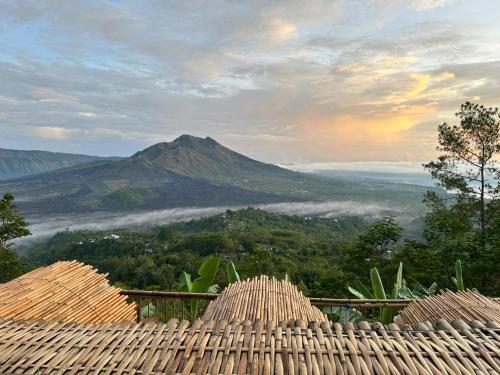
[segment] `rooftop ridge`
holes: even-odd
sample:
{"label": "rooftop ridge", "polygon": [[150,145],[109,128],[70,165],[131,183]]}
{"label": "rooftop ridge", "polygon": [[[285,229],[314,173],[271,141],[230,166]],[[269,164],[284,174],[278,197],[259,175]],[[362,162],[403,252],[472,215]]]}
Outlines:
{"label": "rooftop ridge", "polygon": [[283,321],[302,319],[308,321],[327,322],[326,315],[317,308],[311,305],[310,300],[299,291],[296,286],[286,281],[262,275],[239,282],[233,283],[226,287],[216,300],[210,302],[203,316],[203,320],[231,320],[235,319],[246,320]]}

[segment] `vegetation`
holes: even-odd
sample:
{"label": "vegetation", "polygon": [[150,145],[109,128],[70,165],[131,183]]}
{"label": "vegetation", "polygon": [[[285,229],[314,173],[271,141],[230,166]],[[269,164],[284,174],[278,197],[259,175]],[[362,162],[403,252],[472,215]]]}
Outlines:
{"label": "vegetation", "polygon": [[[111,233],[118,235],[118,239],[109,238],[110,231],[99,231],[61,232],[49,240],[40,243],[32,249],[30,259],[34,265],[50,263],[58,260],[77,259],[96,266],[103,272],[109,272],[111,281],[129,289],[178,290],[185,289],[189,283],[179,281],[188,277],[183,274],[194,275],[206,259],[215,256],[232,260],[223,267],[217,267],[216,277],[204,286],[217,284],[222,287],[235,280],[234,270],[238,270],[239,277],[244,278],[260,274],[265,274],[283,278],[287,277],[309,296],[326,297],[350,297],[347,285],[351,285],[368,298],[376,298],[373,292],[367,293],[359,285],[373,285],[371,273],[362,271],[376,266],[382,285],[392,285],[401,263],[405,265],[405,279],[401,284],[399,296],[411,298],[433,292],[438,288],[455,288],[451,278],[455,273],[455,263],[453,259],[451,274],[443,272],[447,264],[447,258],[439,255],[439,248],[434,248],[432,243],[420,242],[414,240],[380,241],[391,249],[384,252],[382,260],[378,257],[380,248],[376,247],[367,249],[377,256],[374,263],[358,256],[367,250],[366,240],[376,234],[381,237],[386,233],[389,239],[402,230],[389,218],[383,218],[370,224],[358,218],[326,219],[279,215],[255,209],[245,209],[226,213],[208,218],[184,223],[158,227],[153,230],[117,230]],[[491,276],[473,272],[475,268],[466,263],[466,271],[463,276],[465,285],[475,286],[481,278]],[[498,285],[494,283],[479,291],[494,295],[498,294]],[[428,289],[422,285],[432,285]]]}
{"label": "vegetation", "polygon": [[487,108],[483,106],[466,102],[456,115],[460,120],[459,125],[450,125],[446,123],[439,126],[439,145],[437,149],[443,153],[438,159],[425,165],[435,179],[437,179],[442,187],[456,194],[456,198],[462,203],[465,202],[473,213],[472,220],[476,220],[479,225],[479,234],[480,246],[482,253],[486,250],[488,218],[486,213],[488,206],[500,197],[500,185],[498,179],[500,171],[494,159],[495,155],[500,153],[500,120],[498,108]]}
{"label": "vegetation", "polygon": [[[377,268],[372,268],[370,271],[370,275],[372,287],[372,292],[362,283],[358,281],[358,290],[348,286],[349,291],[357,297],[361,299],[371,299],[384,300],[388,298],[379,273]],[[403,291],[404,281],[402,277],[403,267],[403,263],[400,263],[397,274],[391,294],[389,295],[389,299],[407,298],[408,295],[406,291]],[[380,311],[380,322],[386,324],[391,323],[398,310],[392,308],[382,308]]]}
{"label": "vegetation", "polygon": [[[499,274],[497,265],[500,259],[499,233],[500,201],[500,170],[496,158],[500,152],[500,116],[497,108],[489,108],[468,102],[461,106],[461,110],[455,114],[460,121],[458,125],[441,124],[438,129],[439,145],[437,149],[443,154],[425,166],[442,187],[454,194],[446,199],[430,192],[426,195],[426,202],[431,210],[426,219],[427,226],[424,238],[446,262],[445,268],[448,278],[452,273],[455,262],[460,259],[465,260],[473,276],[472,283],[482,289],[498,292]],[[458,288],[463,288],[463,282]]]}
{"label": "vegetation", "polygon": [[[96,266],[103,272],[109,272],[111,281],[129,289],[180,290],[188,283],[180,282],[184,274],[195,275],[207,257],[218,256],[224,259],[226,266],[220,268],[215,279],[210,285],[217,284],[222,287],[240,277],[244,279],[258,274],[269,274],[283,279],[288,272],[289,279],[309,294],[318,296],[347,295],[345,286],[352,275],[343,272],[338,263],[343,257],[343,250],[370,226],[367,222],[358,218],[321,219],[273,214],[261,210],[249,208],[243,210],[233,211],[199,220],[159,227],[149,230],[133,230],[61,232],[50,239],[39,243],[32,248],[29,257],[34,266],[51,263],[58,260],[77,259]],[[117,239],[109,238],[110,234],[118,235]],[[333,267],[324,267],[329,263]]]}
{"label": "vegetation", "polygon": [[191,275],[184,271],[181,276],[180,282],[179,283],[181,290],[192,293],[209,293],[213,294],[217,293],[219,288],[217,284],[214,284],[217,274],[219,270],[220,262],[220,257],[210,257],[203,262],[198,271],[199,277],[192,282]]}
{"label": "vegetation", "polygon": [[0,201],[0,283],[5,282],[22,274],[25,269],[24,265],[17,255],[12,249],[12,243],[11,241],[17,238],[26,236],[31,234],[27,228],[28,224],[18,212],[15,205],[13,204],[14,198],[10,193],[6,193]]}

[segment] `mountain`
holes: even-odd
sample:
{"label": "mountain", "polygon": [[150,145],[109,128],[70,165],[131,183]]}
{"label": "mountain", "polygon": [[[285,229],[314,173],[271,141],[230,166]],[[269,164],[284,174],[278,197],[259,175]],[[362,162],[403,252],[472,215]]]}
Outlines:
{"label": "mountain", "polygon": [[394,210],[407,211],[421,210],[421,197],[425,189],[418,186],[377,182],[356,182],[346,179],[336,179],[291,171],[280,167],[251,159],[229,149],[210,138],[201,138],[184,135],[171,142],[159,143],[145,149],[126,159],[115,161],[98,161],[8,181],[0,183],[0,191],[10,191],[16,196],[19,207],[26,213],[49,213],[103,211],[129,211],[135,209],[153,209],[179,207],[200,207],[218,205],[242,205],[291,201],[326,200],[353,201],[384,204]]}
{"label": "mountain", "polygon": [[98,160],[116,160],[119,158],[106,158],[94,156],[75,154],[53,152],[33,150],[32,151],[22,150],[13,150],[0,148],[0,180],[10,179],[54,170],[77,165]]}

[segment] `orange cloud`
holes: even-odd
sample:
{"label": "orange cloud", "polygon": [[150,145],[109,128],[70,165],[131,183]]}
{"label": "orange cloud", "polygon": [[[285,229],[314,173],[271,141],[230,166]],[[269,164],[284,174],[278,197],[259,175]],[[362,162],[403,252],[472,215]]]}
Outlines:
{"label": "orange cloud", "polygon": [[377,115],[362,114],[358,115],[347,115],[327,117],[314,117],[302,119],[300,129],[301,135],[307,138],[324,139],[339,145],[355,145],[388,144],[400,142],[404,139],[406,133],[438,110],[435,106],[422,107],[404,108],[398,109]]}
{"label": "orange cloud", "polygon": [[450,81],[455,79],[455,74],[448,72],[444,72],[442,73],[433,75],[420,73],[413,73],[408,75],[409,78],[407,87],[401,90],[398,90],[382,98],[366,102],[363,104],[378,105],[399,105],[421,99],[427,99],[438,100],[456,95],[458,89],[462,89],[460,85],[455,85],[451,84],[447,86],[436,88],[435,84],[445,81]]}

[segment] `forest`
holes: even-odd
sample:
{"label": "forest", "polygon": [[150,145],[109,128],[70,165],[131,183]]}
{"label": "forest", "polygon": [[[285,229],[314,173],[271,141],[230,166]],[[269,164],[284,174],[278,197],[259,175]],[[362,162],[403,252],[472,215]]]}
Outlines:
{"label": "forest", "polygon": [[[454,288],[453,280],[455,260],[462,260],[465,285],[490,295],[498,295],[499,283],[496,264],[499,254],[498,246],[478,262],[470,255],[475,242],[466,239],[466,234],[449,236],[446,253],[436,239],[438,228],[434,227],[434,217],[429,217],[425,233],[427,240],[405,240],[402,228],[391,218],[385,217],[371,223],[355,217],[330,219],[280,215],[250,208],[185,223],[158,227],[150,230],[133,230],[60,232],[52,238],[33,247],[27,259],[31,268],[61,260],[76,259],[92,265],[109,274],[111,282],[125,289],[168,290],[180,290],[179,280],[183,272],[195,275],[202,262],[210,256],[217,255],[224,259],[233,261],[241,278],[263,274],[284,278],[286,273],[290,280],[309,296],[320,297],[353,297],[346,287],[360,281],[365,284],[370,284],[370,268],[377,267],[385,285],[391,285],[401,261],[404,265],[404,278],[408,286],[414,289],[428,288],[435,282],[439,288]],[[221,288],[227,284],[225,272],[222,268],[215,281]]]}

